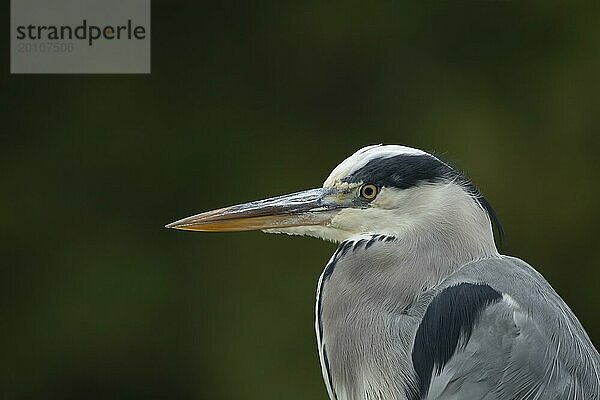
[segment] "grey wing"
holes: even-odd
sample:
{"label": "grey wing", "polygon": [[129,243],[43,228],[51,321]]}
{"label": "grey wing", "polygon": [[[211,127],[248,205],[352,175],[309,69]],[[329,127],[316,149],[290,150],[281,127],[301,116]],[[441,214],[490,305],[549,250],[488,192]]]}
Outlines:
{"label": "grey wing", "polygon": [[[415,351],[428,351],[431,367],[429,386],[424,389],[426,382],[421,383],[421,398],[442,400],[463,399],[506,400],[511,399],[600,399],[600,357],[576,317],[540,274],[519,259],[505,257],[494,260],[486,260],[468,265],[445,284],[446,288],[438,293],[429,306],[416,336],[413,358],[417,372],[424,371],[422,359],[415,355]],[[446,344],[434,344],[432,350],[424,350],[423,341]]]}

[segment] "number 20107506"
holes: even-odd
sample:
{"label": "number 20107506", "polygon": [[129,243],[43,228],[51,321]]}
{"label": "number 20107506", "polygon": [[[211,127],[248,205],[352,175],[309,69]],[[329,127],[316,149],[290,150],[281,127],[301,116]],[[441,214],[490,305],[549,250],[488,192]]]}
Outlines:
{"label": "number 20107506", "polygon": [[43,42],[39,43],[33,42],[34,43],[28,42],[24,43],[17,43],[17,51],[20,52],[30,53],[34,52],[41,53],[72,53],[75,49],[73,43],[65,43]]}

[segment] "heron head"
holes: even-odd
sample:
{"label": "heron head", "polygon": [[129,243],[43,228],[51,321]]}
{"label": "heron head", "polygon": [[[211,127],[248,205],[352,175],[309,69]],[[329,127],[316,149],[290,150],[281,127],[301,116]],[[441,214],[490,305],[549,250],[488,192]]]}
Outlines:
{"label": "heron head", "polygon": [[375,145],[362,148],[339,164],[326,179],[322,187],[228,207],[202,213],[168,224],[168,228],[195,231],[234,231],[261,230],[268,233],[282,233],[313,236],[337,242],[361,234],[382,234],[400,237],[408,231],[431,224],[433,228],[443,226],[453,212],[461,212],[460,218],[486,219],[487,223],[496,221],[494,212],[475,187],[468,182],[460,172],[429,153],[408,147],[395,145]]}

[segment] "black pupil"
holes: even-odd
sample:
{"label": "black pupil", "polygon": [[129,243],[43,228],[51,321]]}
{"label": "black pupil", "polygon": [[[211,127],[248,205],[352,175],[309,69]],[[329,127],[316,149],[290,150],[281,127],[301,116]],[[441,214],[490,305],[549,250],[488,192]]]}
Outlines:
{"label": "black pupil", "polygon": [[366,197],[369,197],[373,195],[374,191],[372,187],[366,187],[363,192]]}

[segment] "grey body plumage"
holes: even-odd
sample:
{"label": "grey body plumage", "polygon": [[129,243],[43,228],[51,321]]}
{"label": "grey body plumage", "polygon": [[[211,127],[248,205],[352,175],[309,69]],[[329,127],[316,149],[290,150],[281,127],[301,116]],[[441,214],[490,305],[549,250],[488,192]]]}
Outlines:
{"label": "grey body plumage", "polygon": [[429,153],[401,146],[370,146],[358,151],[335,168],[321,188],[199,214],[167,225],[179,229],[209,231],[227,231],[260,229],[266,232],[309,235],[341,243],[318,279],[315,312],[315,326],[320,362],[329,397],[333,400],[434,400],[482,399],[487,400],[600,399],[600,357],[582,326],[568,306],[541,275],[525,262],[498,253],[494,240],[495,214],[487,202],[460,172]]}
{"label": "grey body plumage", "polygon": [[[395,294],[394,286],[386,276],[385,268],[397,268],[392,259],[380,260],[380,254],[396,252],[397,242],[378,241],[368,249],[360,247],[339,260],[329,279],[322,283],[321,310],[322,330],[321,351],[327,353],[328,370],[324,369],[325,380],[332,382],[331,399],[548,399],[600,399],[600,361],[597,353],[583,329],[568,307],[542,277],[523,261],[511,257],[497,256],[467,263],[434,287],[414,291],[412,296]],[[434,364],[435,352],[440,351],[438,342],[427,343],[433,348],[426,355],[414,353],[417,333],[432,302],[447,289],[465,283],[490,286],[501,298],[475,312],[469,337],[461,336],[450,358],[443,366]],[[413,361],[416,356],[432,359],[431,381],[420,382]],[[379,260],[379,278],[365,278],[356,269]],[[432,325],[459,330],[461,326],[443,321],[445,315],[433,321]],[[454,332],[430,332],[424,339],[445,340]],[[469,301],[463,297],[457,299],[453,307],[459,307],[461,301]],[[355,286],[362,290],[346,290]]]}

